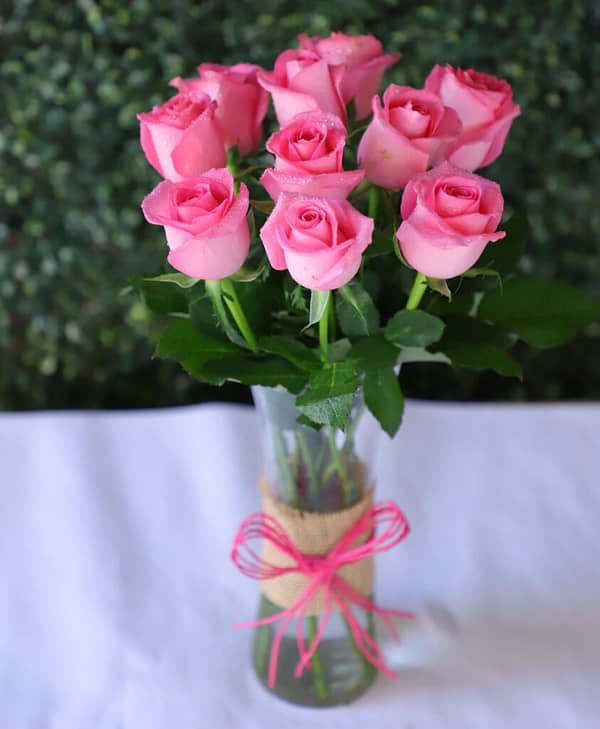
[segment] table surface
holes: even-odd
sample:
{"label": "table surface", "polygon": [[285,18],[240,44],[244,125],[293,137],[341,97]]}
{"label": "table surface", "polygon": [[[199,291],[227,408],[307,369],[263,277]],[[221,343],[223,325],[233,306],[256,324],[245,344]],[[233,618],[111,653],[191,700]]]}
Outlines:
{"label": "table surface", "polygon": [[272,698],[256,681],[249,666],[250,632],[231,629],[235,622],[254,618],[258,584],[241,576],[227,558],[238,521],[260,507],[255,486],[261,465],[256,415],[250,407],[214,404],[153,411],[0,414],[0,700],[2,729],[142,729],[364,727],[369,719],[389,729],[589,729],[600,727],[600,480],[598,476],[600,404],[490,405],[409,402],[400,434],[392,442],[383,435],[376,463],[379,496],[396,500],[409,518],[413,533],[398,548],[378,558],[376,594],[379,605],[414,610],[420,617],[404,629],[402,645],[383,642],[388,661],[401,673],[397,681],[379,677],[373,689],[351,706],[323,710],[296,707]]}

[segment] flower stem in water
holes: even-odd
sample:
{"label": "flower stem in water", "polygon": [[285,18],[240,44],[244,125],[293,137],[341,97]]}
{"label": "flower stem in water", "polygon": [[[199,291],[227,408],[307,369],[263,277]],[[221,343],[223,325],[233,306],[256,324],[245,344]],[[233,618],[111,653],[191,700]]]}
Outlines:
{"label": "flower stem in water", "polygon": [[[327,698],[327,689],[324,678],[319,649],[317,648],[311,659],[315,689],[318,697],[321,701],[325,701]],[[308,637],[309,643],[312,643],[318,628],[318,620],[316,616],[307,616],[308,630]]]}

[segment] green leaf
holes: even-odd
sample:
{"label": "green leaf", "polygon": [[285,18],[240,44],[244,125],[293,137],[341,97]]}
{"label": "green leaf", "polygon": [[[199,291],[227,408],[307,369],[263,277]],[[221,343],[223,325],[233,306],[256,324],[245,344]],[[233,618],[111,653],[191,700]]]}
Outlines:
{"label": "green leaf", "polygon": [[251,199],[251,205],[259,211],[268,215],[271,213],[274,207],[274,204],[272,200],[261,200]]}
{"label": "green leaf", "polygon": [[356,359],[360,370],[365,372],[373,370],[379,370],[387,368],[393,368],[397,363],[399,355],[398,348],[388,342],[381,334],[363,338],[354,343],[352,350],[352,357]]}
{"label": "green leaf", "polygon": [[445,297],[450,303],[452,300],[452,293],[448,285],[446,280],[428,277],[427,282],[429,288]]}
{"label": "green leaf", "polygon": [[311,294],[309,316],[309,321],[304,329],[306,329],[320,321],[326,311],[331,293],[330,291],[324,291],[312,290]]}
{"label": "green leaf", "polygon": [[476,369],[491,369],[504,376],[512,376],[522,378],[521,367],[513,358],[504,351],[514,344],[514,337],[499,327],[468,316],[449,316],[446,320],[446,327],[443,337],[435,348],[447,356],[453,364]]}
{"label": "green leaf", "polygon": [[201,331],[205,334],[219,339],[222,335],[222,329],[219,328],[219,324],[214,312],[214,308],[210,299],[204,290],[194,291],[189,298],[189,312],[191,321],[195,328]]}
{"label": "green leaf", "polygon": [[505,275],[514,271],[517,263],[524,251],[526,241],[529,235],[529,226],[527,216],[523,213],[516,213],[506,223],[499,226],[507,233],[505,238],[487,245],[483,253],[476,263],[477,268],[492,269],[501,275]]}
{"label": "green leaf", "polygon": [[289,362],[283,358],[274,356],[261,358],[240,357],[224,359],[217,361],[209,361],[203,366],[202,371],[208,377],[217,378],[239,382],[248,385],[260,385],[268,387],[274,387],[281,386],[290,392],[295,393],[299,392],[306,383],[306,374],[301,372]]}
{"label": "green leaf", "polygon": [[230,277],[234,281],[243,283],[252,282],[261,276],[264,272],[266,268],[266,262],[264,261],[255,269],[246,267],[242,267]]}
{"label": "green leaf", "polygon": [[169,358],[180,359],[186,357],[191,357],[203,362],[224,357],[235,356],[241,352],[240,348],[224,339],[219,339],[206,335],[195,328],[190,320],[186,318],[177,318],[170,321],[163,333],[156,348],[156,355],[161,358]]}
{"label": "green leaf", "polygon": [[282,288],[273,277],[265,281],[259,278],[236,286],[236,290],[241,306],[253,332],[258,337],[265,336],[271,334],[273,313],[286,309],[285,301]]}
{"label": "green leaf", "polygon": [[302,370],[312,371],[320,369],[321,365],[319,357],[317,353],[291,336],[270,336],[259,339],[259,346],[266,351],[283,357]]}
{"label": "green leaf", "polygon": [[374,258],[392,253],[393,247],[397,247],[397,246],[393,229],[391,228],[384,230],[375,230],[373,234],[372,242],[366,249],[364,254],[366,258]]}
{"label": "green leaf", "polygon": [[455,290],[462,293],[471,293],[478,294],[481,292],[486,292],[497,288],[502,287],[503,281],[502,277],[498,271],[490,268],[477,266],[468,270],[461,275],[458,285]]}
{"label": "green leaf", "polygon": [[296,420],[297,424],[311,428],[315,430],[320,431],[321,425],[313,421],[304,415],[300,415]]}
{"label": "green leaf", "polygon": [[522,369],[518,362],[508,353],[500,349],[489,346],[466,345],[456,344],[444,348],[444,352],[450,359],[453,365],[458,365],[478,370],[489,369],[493,370],[503,376],[511,376],[522,380]]}
{"label": "green leaf", "polygon": [[402,392],[396,375],[392,369],[373,369],[366,373],[364,381],[364,397],[367,407],[379,422],[383,429],[392,438],[401,425],[404,408],[404,401]]}
{"label": "green leaf", "polygon": [[474,267],[464,272],[462,276],[466,278],[489,277],[496,277],[497,282],[501,284],[502,280],[499,272],[495,270],[490,268],[480,267]]}
{"label": "green leaf", "polygon": [[461,287],[460,293],[455,291],[452,295],[452,302],[442,297],[435,297],[427,307],[427,312],[444,319],[448,316],[462,314],[467,315],[472,312],[475,306],[476,297],[473,292],[464,292]]}
{"label": "green leaf", "polygon": [[354,282],[340,288],[336,300],[336,309],[339,322],[343,332],[349,337],[367,336],[375,332],[379,327],[379,314],[370,296],[359,283]]}
{"label": "green leaf", "polygon": [[252,240],[256,233],[256,221],[254,211],[251,205],[247,213],[246,218],[249,230],[250,239]]}
{"label": "green leaf", "polygon": [[421,363],[434,363],[451,364],[451,360],[446,355],[441,352],[435,352],[433,353],[423,348],[417,347],[403,347],[398,358],[398,364]]}
{"label": "green leaf", "polygon": [[189,319],[178,318],[172,320],[163,333],[156,348],[155,355],[162,359],[173,359],[179,361],[186,371],[195,378],[214,384],[220,384],[226,379],[205,372],[205,364],[211,360],[221,360],[239,355],[242,350],[226,340],[218,339],[207,335],[197,330]]}
{"label": "green leaf", "polygon": [[541,347],[552,347],[567,341],[598,317],[600,313],[599,303],[580,290],[559,282],[530,277],[532,278],[516,278],[506,281],[502,290],[495,290],[484,295],[478,310],[478,317],[496,324],[515,333],[523,340],[534,346]]}
{"label": "green leaf", "polygon": [[147,307],[153,312],[158,314],[181,313],[188,313],[188,301],[184,292],[179,287],[169,283],[154,280],[139,278],[132,278],[129,282],[132,287],[142,293]]}
{"label": "green leaf", "polygon": [[200,279],[193,278],[182,273],[173,272],[153,277],[142,279],[145,281],[163,283],[171,283],[176,285],[181,288],[185,289],[190,288],[198,283]]}
{"label": "green leaf", "polygon": [[286,306],[298,313],[304,312],[308,312],[307,297],[307,290],[299,285],[295,284],[291,278],[287,277],[284,281],[284,295]]}
{"label": "green leaf", "polygon": [[343,338],[329,343],[329,362],[337,362],[345,359],[352,349],[352,345],[349,339]]}
{"label": "green leaf", "polygon": [[243,347],[247,346],[246,342],[237,329],[230,321],[223,299],[223,295],[219,281],[206,281],[206,291],[212,303],[216,317],[230,341]]}
{"label": "green leaf", "polygon": [[503,329],[494,325],[469,316],[448,316],[445,321],[446,325],[443,336],[436,348],[445,352],[445,346],[451,344],[483,346],[490,346],[500,349],[507,349],[514,344],[514,338]]}
{"label": "green leaf", "polygon": [[444,329],[444,322],[436,317],[419,310],[402,310],[394,315],[385,326],[385,338],[396,346],[407,347],[425,347],[439,340]]}
{"label": "green leaf", "polygon": [[343,430],[346,426],[351,410],[355,394],[359,384],[354,362],[350,360],[338,363],[334,363],[316,373],[310,378],[307,390],[296,400],[299,411],[315,423],[326,424]]}

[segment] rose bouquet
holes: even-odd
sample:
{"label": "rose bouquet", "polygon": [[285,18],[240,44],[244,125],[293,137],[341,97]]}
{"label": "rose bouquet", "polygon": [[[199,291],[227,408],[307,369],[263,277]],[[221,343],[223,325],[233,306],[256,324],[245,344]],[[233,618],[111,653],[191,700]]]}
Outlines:
{"label": "rose bouquet", "polygon": [[[164,178],[141,204],[146,220],[165,229],[170,269],[157,277],[138,281],[150,308],[169,317],[156,351],[158,357],[177,359],[191,376],[216,386],[230,380],[251,385],[262,420],[266,467],[260,484],[265,508],[242,523],[231,555],[241,571],[262,581],[260,613],[256,623],[254,660],[258,676],[276,693],[298,703],[321,704],[347,702],[367,688],[377,670],[390,674],[373,634],[375,614],[394,632],[395,611],[379,608],[373,601],[372,555],[397,544],[408,534],[408,523],[393,502],[374,503],[369,453],[356,436],[364,412],[369,410],[389,437],[400,427],[404,402],[397,375],[401,363],[432,361],[494,371],[519,378],[522,371],[510,351],[519,338],[537,347],[560,344],[597,316],[597,305],[578,290],[557,283],[510,273],[520,253],[519,216],[502,223],[504,204],[499,184],[473,172],[492,163],[500,154],[512,123],[520,112],[507,82],[476,71],[435,66],[420,89],[391,84],[378,96],[383,72],[399,59],[399,54],[384,54],[376,38],[335,33],[328,38],[300,37],[300,49],[281,52],[271,72],[246,63],[228,67],[202,63],[196,77],[171,81],[177,92],[165,103],[139,115],[142,147],[150,164]],[[277,122],[264,122],[270,94]],[[262,556],[250,544],[258,538],[265,540]]]}

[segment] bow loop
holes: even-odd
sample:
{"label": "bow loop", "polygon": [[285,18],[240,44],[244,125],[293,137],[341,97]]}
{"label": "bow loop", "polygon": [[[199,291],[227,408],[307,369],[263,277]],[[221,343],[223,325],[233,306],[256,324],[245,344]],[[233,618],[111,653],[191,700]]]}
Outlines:
{"label": "bow loop", "polygon": [[[236,535],[231,553],[231,559],[239,570],[248,577],[261,580],[276,577],[289,572],[304,571],[305,558],[297,549],[289,537],[274,517],[259,513],[255,513],[243,520]],[[291,559],[295,563],[287,567],[276,566],[265,561],[251,546],[252,542],[256,540],[266,539],[282,553]]]}

